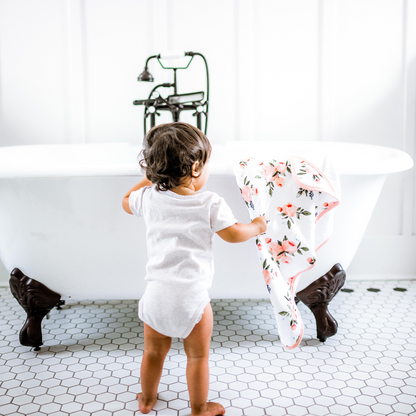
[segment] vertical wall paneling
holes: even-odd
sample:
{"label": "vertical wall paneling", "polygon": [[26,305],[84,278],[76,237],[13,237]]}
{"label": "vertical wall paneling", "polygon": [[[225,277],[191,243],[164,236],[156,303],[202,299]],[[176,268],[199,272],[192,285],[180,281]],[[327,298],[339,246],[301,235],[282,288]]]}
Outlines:
{"label": "vertical wall paneling", "polygon": [[[153,55],[157,55],[165,51],[172,50],[172,46],[174,34],[172,30],[172,7],[171,0],[150,1],[149,14],[149,46],[150,46],[148,55],[143,57],[143,65],[148,57]],[[156,59],[152,59],[149,63],[149,71],[154,77],[155,82],[151,83],[139,82],[138,87],[141,92],[141,97],[146,98],[152,89],[158,84],[168,82],[173,82],[173,71],[163,69]],[[158,124],[173,121],[168,111],[162,111],[160,116],[157,120]],[[166,96],[168,89],[160,88],[159,90],[162,96]],[[141,106],[136,109],[142,116],[144,107]],[[150,117],[147,120],[147,129],[150,129]]]}
{"label": "vertical wall paneling", "polygon": [[[403,2],[394,0],[365,0],[367,1],[352,0],[336,2],[337,22],[337,63],[336,68],[337,84],[335,100],[336,123],[337,133],[334,140],[350,142],[366,143],[403,149],[403,113],[404,109],[402,48],[403,36]],[[401,173],[388,176],[373,215],[366,231],[366,235],[379,236],[399,235],[401,231],[403,210],[401,206],[403,198],[403,179]]]}
{"label": "vertical wall paneling", "polygon": [[240,91],[240,101],[237,106],[240,117],[240,136],[239,140],[255,140],[254,131],[254,105],[255,95],[254,91],[255,85],[255,81],[259,78],[255,75],[254,70],[256,63],[256,58],[254,48],[256,41],[256,32],[254,26],[254,4],[252,0],[243,0],[239,2],[238,13],[238,48],[239,52],[238,59],[238,76],[240,83],[239,87]]}
{"label": "vertical wall paneling", "polygon": [[[172,0],[162,0],[157,2],[151,2],[150,11],[151,16],[149,20],[151,23],[150,29],[151,37],[151,50],[149,56],[153,55],[157,55],[161,53],[174,50],[174,41],[176,36],[173,22],[174,18],[174,10],[182,5],[179,0],[173,9]],[[147,97],[151,90],[158,84],[169,82],[173,83],[174,79],[173,70],[163,69],[156,59],[152,59],[149,64],[149,71],[154,77],[154,83],[139,83],[141,90],[146,91],[143,97]],[[172,122],[172,117],[170,112],[162,110],[157,118],[157,124]],[[173,88],[159,88],[158,90],[163,97],[173,93]],[[162,63],[166,66],[174,65],[172,60],[163,60]],[[150,117],[147,120],[147,129],[150,129]],[[140,107],[140,113],[144,107]],[[184,48],[178,47],[179,51]],[[180,80],[176,83],[180,85]]]}
{"label": "vertical wall paneling", "polygon": [[[408,0],[403,0],[403,61],[402,59],[403,75],[404,109],[403,115],[404,119],[404,150],[412,156],[415,161],[416,155],[416,150],[415,146],[416,136],[416,1]],[[414,167],[413,169],[404,173],[403,218],[402,235],[409,236],[416,234],[416,215],[415,211],[416,203],[415,180],[416,170]]]}
{"label": "vertical wall paneling", "polygon": [[[149,20],[150,24],[149,32],[153,41],[150,42],[151,50],[148,56],[161,54],[163,52],[172,50],[175,36],[174,30],[172,28],[173,13],[171,0],[163,0],[156,2],[151,2],[150,9],[150,16]],[[147,97],[150,92],[156,85],[168,82],[173,83],[174,79],[172,70],[164,70],[156,59],[152,59],[149,64],[149,71],[154,77],[154,83],[138,83],[141,90],[147,90],[143,97]],[[160,116],[157,117],[156,124],[172,122],[172,118],[170,112],[166,111],[160,111]],[[159,88],[158,91],[164,97],[172,93],[173,88]],[[173,61],[162,61],[166,66],[170,66]],[[150,117],[147,120],[147,129],[150,129]],[[175,5],[175,9],[180,6],[179,2]],[[141,112],[144,107],[139,107]]]}
{"label": "vertical wall paneling", "polygon": [[[5,131],[4,126],[5,121],[4,118],[3,97],[3,83],[2,62],[2,41],[3,35],[2,31],[1,18],[0,21],[0,146],[2,146],[6,144],[3,142],[4,138]],[[2,5],[0,1],[0,15],[2,11]],[[0,261],[0,271],[2,265]],[[1,272],[0,275],[1,277]]]}
{"label": "vertical wall paneling", "polygon": [[[115,1],[111,0],[89,0],[84,2],[85,6],[86,26],[85,33],[85,68],[87,75],[86,93],[87,121],[86,128],[87,142],[124,142],[141,143],[143,136],[143,106],[133,106],[133,100],[146,98],[156,83],[137,82],[137,77],[143,70],[147,58],[157,52],[151,46],[153,35],[153,15],[159,11],[152,8],[154,4],[160,5],[160,15],[163,16],[163,6],[165,2],[154,2],[130,0]],[[154,71],[159,64],[153,59],[149,65],[149,70],[155,76],[156,82],[160,82]],[[161,31],[166,33],[163,18],[159,23]]]}
{"label": "vertical wall paneling", "polygon": [[65,108],[63,104],[66,96],[65,89],[65,68],[67,64],[65,45],[66,18],[65,13],[65,3],[51,0],[44,0],[37,2],[26,0],[12,1],[0,0],[0,16],[1,90],[2,114],[1,145],[18,145],[34,143],[62,143],[66,141],[66,136]]}
{"label": "vertical wall paneling", "polygon": [[386,146],[402,148],[402,134],[403,124],[402,120],[403,104],[402,79],[402,54],[403,28],[402,1],[392,0],[351,0],[335,2],[338,16],[337,37],[338,52],[337,57],[337,90],[336,103],[338,135],[336,140],[378,144]]}
{"label": "vertical wall paneling", "polygon": [[[244,86],[239,84],[237,57],[239,53],[236,44],[238,37],[235,30],[236,12],[236,5],[234,1],[213,0],[207,3],[190,0],[175,0],[170,17],[172,32],[169,37],[170,47],[174,50],[194,51],[203,54],[208,62],[210,82],[208,136],[212,143],[221,142],[239,137],[235,131],[236,125],[235,118],[238,111],[235,105],[240,101],[236,97],[236,93]],[[177,71],[178,93],[206,91],[206,71],[203,59],[196,55],[187,70],[181,69]],[[196,121],[192,111],[187,111],[180,114],[180,120],[195,125]],[[215,30],[213,30],[213,22],[215,22]],[[184,58],[186,63],[189,58]]]}
{"label": "vertical wall paneling", "polygon": [[321,141],[323,136],[323,99],[324,91],[323,80],[324,76],[323,61],[324,55],[323,57],[324,48],[323,23],[328,21],[328,19],[324,19],[323,0],[318,0],[317,15],[317,39],[318,37],[317,46],[317,140]]}
{"label": "vertical wall paneling", "polygon": [[[240,60],[239,41],[240,30],[239,9],[240,0],[234,0],[233,7],[233,16],[234,30],[233,47],[235,55],[233,71],[234,73],[234,80],[235,102],[238,103],[240,102],[242,98],[239,87],[241,82],[240,77],[239,64]],[[241,140],[241,118],[239,108],[235,113],[235,122],[233,140]]]}
{"label": "vertical wall paneling", "polygon": [[171,45],[170,38],[174,35],[169,29],[171,16],[169,16],[170,6],[171,0],[160,0],[156,2],[155,1],[151,2],[151,10],[150,8],[151,15],[150,19],[151,25],[151,44],[155,54],[157,54],[171,49]]}
{"label": "vertical wall paneling", "polygon": [[72,143],[86,143],[86,105],[87,103],[85,86],[87,73],[84,67],[85,61],[84,57],[85,51],[85,17],[84,0],[66,0],[66,10],[67,32],[66,41],[67,63],[67,83],[66,87],[68,99],[68,104],[65,106],[68,111],[67,116],[68,124],[66,128],[69,142]]}
{"label": "vertical wall paneling", "polygon": [[[174,50],[175,40],[176,35],[174,27],[174,12],[171,0],[164,0],[157,2],[152,2],[152,16],[151,20],[152,24],[151,31],[154,39],[152,44],[153,48],[152,54],[159,54],[165,52]],[[154,59],[152,62],[154,69],[150,72],[155,76],[155,84],[150,85],[153,87],[158,84],[168,82],[173,83],[174,79],[173,70],[167,70],[162,68],[158,61]],[[161,110],[160,115],[157,119],[157,124],[172,122],[172,117],[170,112]],[[173,88],[160,88],[159,91],[161,95],[165,97],[173,92]],[[181,84],[179,79],[181,70],[177,70],[177,74],[178,94],[180,91]],[[167,67],[175,65],[172,60],[161,61]],[[175,9],[182,6],[180,1],[175,4]],[[147,122],[148,130],[150,127],[150,117]],[[178,47],[177,49],[181,50],[184,48]]]}
{"label": "vertical wall paneling", "polygon": [[[408,12],[408,0],[402,0],[403,33],[402,46],[402,79],[404,108],[403,113],[403,149],[414,155],[414,126],[408,124],[408,120],[414,123],[415,119],[409,113],[408,109],[409,103],[408,99],[412,94],[409,88],[415,85],[409,78],[409,72],[411,69],[410,53],[412,40],[409,33],[412,29],[409,27]],[[406,236],[412,235],[413,228],[412,224],[413,220],[413,195],[406,190],[412,189],[414,172],[406,172],[403,174],[404,182],[403,186],[402,223],[401,235]]]}
{"label": "vertical wall paneling", "polygon": [[255,76],[254,71],[256,60],[254,46],[256,43],[256,32],[254,26],[254,2],[251,0],[240,0],[237,5],[238,27],[238,49],[239,51],[237,64],[238,68],[238,76],[239,84],[238,89],[240,90],[239,101],[237,104],[240,124],[239,128],[240,136],[237,140],[255,140],[254,127],[254,117],[255,105],[254,107],[255,94],[254,87],[259,75]]}
{"label": "vertical wall paneling", "polygon": [[[250,81],[253,82],[255,110],[254,117],[250,113],[255,122],[255,135],[254,140],[305,141],[318,140],[318,125],[322,117],[318,115],[319,77],[319,34],[321,29],[318,29],[319,13],[319,1],[301,1],[293,2],[264,0],[255,3],[254,76]],[[241,55],[246,51],[240,50]]]}
{"label": "vertical wall paneling", "polygon": [[318,29],[319,33],[318,44],[318,57],[319,61],[318,74],[319,79],[318,86],[318,95],[319,99],[318,108],[319,119],[318,123],[319,129],[317,136],[318,140],[329,141],[334,140],[336,134],[335,127],[336,126],[335,113],[336,80],[337,38],[336,34],[337,22],[337,3],[319,0],[319,12]]}

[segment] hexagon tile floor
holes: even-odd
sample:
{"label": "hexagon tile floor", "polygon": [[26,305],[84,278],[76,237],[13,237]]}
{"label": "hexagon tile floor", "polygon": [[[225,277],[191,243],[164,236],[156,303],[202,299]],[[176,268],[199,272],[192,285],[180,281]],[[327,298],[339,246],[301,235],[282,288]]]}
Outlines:
{"label": "hexagon tile floor", "polygon": [[[338,333],[323,344],[316,339],[315,321],[311,312],[302,303],[300,308],[305,324],[305,334],[300,347],[292,352],[285,351],[277,337],[273,312],[269,300],[212,300],[215,322],[210,355],[210,399],[224,404],[227,416],[332,415],[416,415],[416,336],[414,330],[416,319],[416,281],[397,281],[350,281],[346,285],[352,292],[340,292],[329,306],[339,325]],[[0,415],[63,416],[119,416],[140,415],[135,395],[140,389],[140,366],[143,348],[143,326],[137,316],[137,301],[74,302],[51,312],[50,319],[43,322],[44,347],[38,352],[19,345],[18,334],[26,315],[6,287],[0,289]],[[166,360],[159,390],[159,401],[150,415],[186,416],[190,414],[185,372],[186,358],[181,340],[175,339]],[[396,291],[397,286],[408,291]],[[380,291],[367,291],[375,287]]]}

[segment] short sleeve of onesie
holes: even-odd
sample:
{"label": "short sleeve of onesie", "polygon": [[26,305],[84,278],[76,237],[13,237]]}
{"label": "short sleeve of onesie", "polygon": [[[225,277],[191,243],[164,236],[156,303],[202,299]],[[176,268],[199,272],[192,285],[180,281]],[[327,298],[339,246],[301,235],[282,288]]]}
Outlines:
{"label": "short sleeve of onesie", "polygon": [[150,188],[151,187],[146,186],[144,187],[131,193],[129,197],[129,205],[130,209],[134,215],[139,216],[143,216],[143,212],[142,210],[143,204],[143,200],[146,190]]}
{"label": "short sleeve of onesie", "polygon": [[237,222],[230,208],[227,204],[223,198],[216,195],[217,196],[211,206],[210,213],[210,218],[211,228],[214,233],[221,230],[229,227],[233,225]]}

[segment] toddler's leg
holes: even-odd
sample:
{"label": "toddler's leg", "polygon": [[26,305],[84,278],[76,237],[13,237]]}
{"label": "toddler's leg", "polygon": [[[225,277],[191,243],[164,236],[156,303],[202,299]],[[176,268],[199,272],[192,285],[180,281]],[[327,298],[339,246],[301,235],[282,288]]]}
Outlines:
{"label": "toddler's leg", "polygon": [[144,324],[144,329],[145,347],[143,355],[140,374],[141,378],[142,393],[138,393],[137,397],[139,401],[139,411],[145,414],[149,413],[157,402],[157,391],[160,379],[162,374],[164,361],[171,346],[172,338],[159,333],[146,324]]}
{"label": "toddler's leg", "polygon": [[225,410],[221,404],[212,402],[208,403],[207,400],[209,388],[209,366],[208,362],[210,346],[210,342],[213,328],[213,316],[210,302],[205,308],[200,322],[196,324],[191,333],[188,337],[184,339],[184,346],[187,357],[187,366],[186,373],[191,406],[191,416],[215,416],[225,414]]}

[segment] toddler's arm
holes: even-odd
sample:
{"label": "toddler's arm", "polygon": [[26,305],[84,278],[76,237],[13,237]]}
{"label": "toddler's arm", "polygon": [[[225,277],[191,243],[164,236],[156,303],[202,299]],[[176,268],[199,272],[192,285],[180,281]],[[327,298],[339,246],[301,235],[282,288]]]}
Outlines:
{"label": "toddler's arm", "polygon": [[151,186],[152,182],[145,177],[141,181],[128,191],[124,197],[123,196],[122,205],[124,210],[128,213],[133,215],[133,214],[130,209],[129,204],[129,197],[131,193],[140,189],[146,186]]}
{"label": "toddler's arm", "polygon": [[229,227],[219,231],[217,233],[222,239],[228,242],[233,243],[243,242],[255,236],[263,233],[266,231],[267,227],[266,217],[262,216],[258,216],[249,224],[237,223]]}

